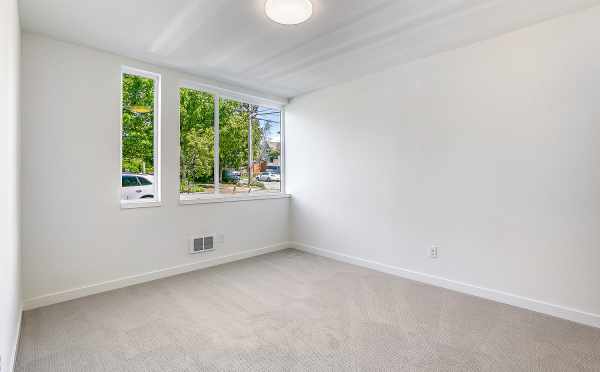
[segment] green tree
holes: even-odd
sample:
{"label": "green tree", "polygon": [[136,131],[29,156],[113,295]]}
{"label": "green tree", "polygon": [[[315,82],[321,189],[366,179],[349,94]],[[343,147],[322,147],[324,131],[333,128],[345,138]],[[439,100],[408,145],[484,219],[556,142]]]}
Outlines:
{"label": "green tree", "polygon": [[214,179],[214,98],[210,94],[190,89],[182,88],[180,93],[180,179],[181,191],[188,192],[192,191],[193,184],[200,183],[212,183]]}
{"label": "green tree", "polygon": [[227,99],[221,99],[219,104],[220,132],[220,150],[219,159],[221,172],[231,169],[240,170],[248,167],[248,131],[251,123],[252,131],[252,142],[253,158],[257,161],[260,154],[264,134],[257,118],[258,106]]}
{"label": "green tree", "polygon": [[280,157],[280,151],[276,149],[273,149],[269,147],[268,154],[269,161],[272,162],[276,159]]}
{"label": "green tree", "polygon": [[126,172],[141,173],[154,173],[154,158],[153,154],[154,132],[154,80],[133,75],[123,74],[122,113],[122,124],[123,128],[122,135],[122,171]]}
{"label": "green tree", "polygon": [[[182,88],[180,94],[180,183],[182,192],[198,191],[199,186],[214,183],[214,95],[190,89]],[[155,93],[154,80],[129,74],[123,74],[123,109],[122,113],[123,129],[123,171],[135,173],[154,173],[153,149],[154,145],[154,105]],[[261,127],[259,120],[259,106],[222,98],[219,103],[220,133],[220,146],[219,161],[221,170],[242,170],[248,168],[248,131],[251,126],[253,141],[252,152],[254,161],[264,160],[265,129]]]}

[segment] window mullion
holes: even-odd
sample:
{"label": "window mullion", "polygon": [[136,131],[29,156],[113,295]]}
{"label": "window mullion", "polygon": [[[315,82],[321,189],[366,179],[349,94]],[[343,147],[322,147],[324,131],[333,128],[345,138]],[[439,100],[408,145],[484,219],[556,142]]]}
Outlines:
{"label": "window mullion", "polygon": [[253,166],[252,136],[252,117],[251,110],[249,110],[248,134],[248,193],[252,192],[251,191],[252,174]]}
{"label": "window mullion", "polygon": [[214,95],[214,183],[215,195],[220,193],[220,136],[220,126],[219,103],[220,98],[219,95]]}
{"label": "window mullion", "polygon": [[285,108],[282,108],[280,112],[280,152],[279,156],[280,162],[279,160],[280,172],[280,192],[285,193],[286,191],[286,169],[285,164],[286,166],[285,151],[285,134],[286,130],[285,119]]}

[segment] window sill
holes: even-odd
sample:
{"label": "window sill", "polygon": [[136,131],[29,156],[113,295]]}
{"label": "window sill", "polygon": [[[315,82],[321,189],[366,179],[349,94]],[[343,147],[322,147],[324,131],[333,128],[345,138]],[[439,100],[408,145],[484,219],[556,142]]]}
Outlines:
{"label": "window sill", "polygon": [[187,198],[180,198],[179,203],[182,205],[206,204],[225,203],[245,201],[263,200],[272,199],[282,199],[291,198],[291,194],[277,193],[273,193],[271,194],[249,194],[229,195],[200,195],[194,196]]}
{"label": "window sill", "polygon": [[162,202],[153,200],[149,201],[144,201],[142,200],[138,201],[129,200],[125,201],[120,201],[121,209],[126,209],[147,208],[151,208],[160,207],[162,206]]}

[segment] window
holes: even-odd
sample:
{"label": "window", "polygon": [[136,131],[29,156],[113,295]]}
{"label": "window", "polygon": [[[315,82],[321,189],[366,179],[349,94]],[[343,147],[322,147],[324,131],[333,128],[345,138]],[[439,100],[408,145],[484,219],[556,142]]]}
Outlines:
{"label": "window", "polygon": [[131,203],[153,201],[160,201],[159,174],[159,130],[160,108],[159,104],[160,90],[160,75],[128,68],[123,68],[122,72],[121,87],[121,174],[122,181],[121,194],[121,203]]}
{"label": "window", "polygon": [[[273,109],[229,99],[221,98],[219,103],[220,133],[219,159],[222,172],[220,183],[220,192],[224,194],[233,194],[279,192],[281,191],[280,153],[281,149],[281,110]],[[233,173],[237,177],[228,177]]]}
{"label": "window", "polygon": [[250,195],[281,192],[281,109],[266,107],[183,86],[180,90],[180,194],[183,201],[206,195]]}
{"label": "window", "polygon": [[215,189],[214,177],[215,173],[214,151],[215,147],[215,119],[214,114],[215,100],[213,95],[192,89],[182,88],[180,92],[180,193],[188,195],[214,193]]}

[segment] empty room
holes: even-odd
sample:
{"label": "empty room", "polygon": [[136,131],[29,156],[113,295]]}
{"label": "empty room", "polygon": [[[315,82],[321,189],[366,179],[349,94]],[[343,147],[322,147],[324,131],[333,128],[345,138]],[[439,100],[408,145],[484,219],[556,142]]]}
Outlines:
{"label": "empty room", "polygon": [[541,372],[600,371],[600,0],[0,0],[0,368],[0,372],[382,371],[456,371]]}

